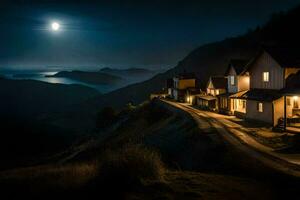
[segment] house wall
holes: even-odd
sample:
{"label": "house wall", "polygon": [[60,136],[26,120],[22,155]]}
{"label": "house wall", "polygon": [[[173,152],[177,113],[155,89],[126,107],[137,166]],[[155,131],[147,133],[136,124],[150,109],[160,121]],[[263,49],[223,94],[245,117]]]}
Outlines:
{"label": "house wall", "polygon": [[193,88],[196,86],[196,80],[194,79],[181,79],[183,80],[179,80],[178,87],[178,89],[182,89]]}
{"label": "house wall", "polygon": [[178,90],[177,89],[173,89],[173,93],[172,91],[173,97],[176,101],[177,100],[179,99],[178,96]]}
{"label": "house wall", "polygon": [[[220,94],[222,94],[226,93],[226,90],[225,89],[211,89],[207,88],[207,94],[209,95],[216,96]],[[217,95],[216,92],[218,90],[219,93]]]}
{"label": "house wall", "polygon": [[265,122],[271,124],[273,124],[273,106],[272,102],[262,102],[263,104],[263,112],[259,112],[257,109],[257,103],[260,101],[248,100],[247,99],[246,110],[247,110],[246,115],[245,117],[248,119],[257,120]]}
{"label": "house wall", "polygon": [[279,99],[278,99],[273,102],[274,112],[274,122],[273,126],[275,126],[279,123],[278,122],[279,119],[284,117],[284,99],[283,97]]}
{"label": "house wall", "polygon": [[242,113],[246,113],[247,105],[247,104],[246,100],[242,99],[233,99],[233,109],[234,113],[236,111]]}
{"label": "house wall", "polygon": [[[286,109],[287,113],[287,117],[289,117],[289,118],[294,116],[295,114],[299,113],[300,105],[300,96],[296,99],[292,96],[287,96],[287,104]],[[298,103],[298,108],[294,108],[295,101],[299,102]]]}
{"label": "house wall", "polygon": [[246,76],[239,76],[237,77],[238,81],[237,80],[238,86],[238,90],[237,92],[248,90],[250,89],[250,77],[245,75]]}
{"label": "house wall", "polygon": [[[251,89],[255,88],[266,89],[282,89],[284,86],[284,69],[280,67],[280,66],[267,52],[263,52],[257,59],[251,68],[249,72],[250,74],[250,87]],[[263,79],[263,72],[269,72],[269,82],[264,82]]]}
{"label": "house wall", "polygon": [[[249,90],[250,86],[250,77],[246,75],[237,75],[233,67],[231,67],[228,73],[227,83],[228,87],[228,92],[231,93],[235,93],[246,90]],[[234,76],[234,85],[231,85],[231,81],[230,77],[233,76]]]}
{"label": "house wall", "polygon": [[[237,93],[238,91],[238,84],[237,75],[234,69],[232,68],[234,67],[230,67],[230,69],[228,73],[227,84],[228,88],[228,92],[231,93]],[[235,77],[234,80],[235,78],[234,83],[236,84],[232,85],[231,86],[231,81],[230,77],[233,76]]]}

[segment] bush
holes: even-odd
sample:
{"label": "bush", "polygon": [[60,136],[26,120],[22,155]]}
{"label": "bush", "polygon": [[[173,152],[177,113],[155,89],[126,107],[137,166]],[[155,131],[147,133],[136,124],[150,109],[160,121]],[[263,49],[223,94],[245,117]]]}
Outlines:
{"label": "bush", "polygon": [[156,152],[152,150],[139,146],[128,146],[130,147],[125,147],[118,151],[114,152],[108,151],[105,156],[99,167],[99,180],[107,186],[115,188],[118,187],[119,190],[126,189],[136,186],[141,185],[145,181],[153,180],[154,181],[162,181],[164,175],[165,169],[161,160],[160,155]]}

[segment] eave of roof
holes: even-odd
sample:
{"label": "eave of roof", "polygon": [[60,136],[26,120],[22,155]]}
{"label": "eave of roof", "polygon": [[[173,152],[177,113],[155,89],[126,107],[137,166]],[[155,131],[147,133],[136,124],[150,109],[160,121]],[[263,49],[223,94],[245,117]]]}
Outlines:
{"label": "eave of roof", "polygon": [[264,89],[252,89],[246,92],[246,93],[242,95],[242,97],[248,100],[263,101],[271,102],[282,97],[282,95],[278,90]]}

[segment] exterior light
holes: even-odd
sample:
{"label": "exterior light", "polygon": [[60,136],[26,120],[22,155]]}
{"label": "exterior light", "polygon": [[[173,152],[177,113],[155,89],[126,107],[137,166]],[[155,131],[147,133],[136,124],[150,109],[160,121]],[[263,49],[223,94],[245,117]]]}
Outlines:
{"label": "exterior light", "polygon": [[296,102],[298,100],[298,96],[293,96],[293,98]]}

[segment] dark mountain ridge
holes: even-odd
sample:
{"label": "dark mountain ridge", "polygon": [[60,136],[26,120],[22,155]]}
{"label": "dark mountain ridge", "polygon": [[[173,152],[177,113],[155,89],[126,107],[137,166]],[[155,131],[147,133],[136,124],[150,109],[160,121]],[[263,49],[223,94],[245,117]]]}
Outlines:
{"label": "dark mountain ridge", "polygon": [[142,68],[136,68],[132,67],[134,68],[122,69],[113,68],[105,67],[107,68],[103,68],[99,71],[101,72],[108,73],[108,74],[125,75],[129,75],[133,76],[140,75],[144,75],[153,74],[154,72],[150,70]]}
{"label": "dark mountain ridge", "polygon": [[210,76],[223,75],[230,59],[250,59],[255,56],[261,45],[295,45],[300,44],[300,29],[295,28],[300,20],[300,7],[296,7],[288,12],[282,12],[273,15],[269,21],[262,28],[258,27],[254,30],[250,31],[244,35],[232,38],[228,38],[222,41],[212,43],[200,46],[189,54],[173,68],[163,73],[159,74],[148,80],[140,83],[130,85],[104,95],[100,97],[96,97],[86,102],[86,106],[97,106],[99,107],[109,105],[119,107],[129,102],[135,103],[139,103],[149,98],[150,93],[160,90],[165,86],[166,79],[171,77],[178,73],[185,71],[190,72],[194,72],[199,80],[199,87],[204,88]]}

